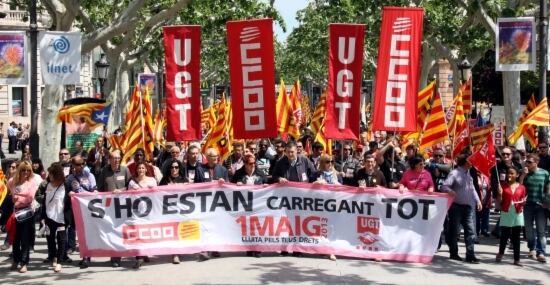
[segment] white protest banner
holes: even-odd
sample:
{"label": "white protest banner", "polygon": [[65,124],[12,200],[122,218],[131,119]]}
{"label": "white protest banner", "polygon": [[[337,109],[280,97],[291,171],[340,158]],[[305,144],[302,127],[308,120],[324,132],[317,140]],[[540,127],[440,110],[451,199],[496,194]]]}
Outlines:
{"label": "white protest banner", "polygon": [[59,85],[80,84],[81,54],[81,32],[39,32],[39,42],[41,72],[44,84],[55,85]]}
{"label": "white protest banner", "polygon": [[400,194],[395,190],[380,188],[368,188],[366,192],[354,187],[291,183],[266,186],[238,186],[214,182],[189,185],[172,185],[118,194],[104,193],[81,193],[71,197],[82,256],[128,256],[189,254],[204,251],[295,251],[317,254],[331,254],[354,257],[427,263],[431,261],[436,250],[445,216],[452,199],[446,194],[415,192]]}

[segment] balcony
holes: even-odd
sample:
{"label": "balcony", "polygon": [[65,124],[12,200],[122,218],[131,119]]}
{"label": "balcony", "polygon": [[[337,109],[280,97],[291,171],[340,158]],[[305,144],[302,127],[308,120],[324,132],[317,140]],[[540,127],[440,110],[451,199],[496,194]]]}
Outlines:
{"label": "balcony", "polygon": [[[0,18],[0,30],[27,30],[29,27],[28,12],[19,10],[5,10],[1,11],[7,15],[3,18]],[[49,15],[42,15],[39,13],[37,17],[38,21],[38,30],[44,30],[50,27],[52,21]]]}

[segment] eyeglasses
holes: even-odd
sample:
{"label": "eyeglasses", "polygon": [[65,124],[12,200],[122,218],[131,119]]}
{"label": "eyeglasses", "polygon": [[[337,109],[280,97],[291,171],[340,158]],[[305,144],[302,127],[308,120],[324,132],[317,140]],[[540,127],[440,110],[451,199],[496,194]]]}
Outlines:
{"label": "eyeglasses", "polygon": [[509,153],[503,153],[504,156],[510,156],[513,154]]}
{"label": "eyeglasses", "polygon": [[530,160],[526,160],[527,165],[528,164],[532,164],[536,162]]}
{"label": "eyeglasses", "polygon": [[329,163],[333,163],[333,160],[329,160],[324,162],[328,164]]}
{"label": "eyeglasses", "polygon": [[179,169],[179,166],[171,166],[171,169]]}

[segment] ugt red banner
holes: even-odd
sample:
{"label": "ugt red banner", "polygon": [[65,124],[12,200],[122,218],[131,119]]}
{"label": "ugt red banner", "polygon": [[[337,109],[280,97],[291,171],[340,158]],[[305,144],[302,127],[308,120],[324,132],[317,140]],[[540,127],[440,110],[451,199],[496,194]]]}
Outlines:
{"label": "ugt red banner", "polygon": [[260,19],[262,20],[238,21],[231,21],[226,24],[227,30],[227,35],[232,101],[234,138],[239,139],[250,139],[262,137],[277,137],[275,98],[274,57],[272,19]]}
{"label": "ugt red banner", "polygon": [[359,137],[360,117],[360,108],[362,73],[364,35],[365,25],[353,24],[329,24],[329,60],[327,104],[325,127],[325,137],[333,139],[356,139]]}
{"label": "ugt red banner", "polygon": [[167,132],[166,139],[169,141],[196,140],[201,140],[201,113],[200,90],[200,50],[201,26],[169,26],[163,28],[164,35],[166,78],[166,107]]}
{"label": "ugt red banner", "polygon": [[373,130],[382,130],[399,132],[416,131],[417,97],[420,68],[421,45],[423,26],[423,8],[416,8],[384,7],[383,11],[375,89],[375,107],[373,117]]}

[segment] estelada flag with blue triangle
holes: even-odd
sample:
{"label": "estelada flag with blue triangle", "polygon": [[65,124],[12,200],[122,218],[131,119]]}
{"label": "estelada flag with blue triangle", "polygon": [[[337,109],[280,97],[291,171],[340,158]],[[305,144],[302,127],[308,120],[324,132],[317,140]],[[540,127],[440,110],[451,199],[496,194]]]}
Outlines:
{"label": "estelada flag with blue triangle", "polygon": [[111,112],[111,104],[103,103],[85,103],[87,104],[72,105],[64,106],[59,110],[57,118],[59,121],[67,123],[72,123],[74,120],[85,121],[90,129],[93,129],[101,124],[107,124],[110,112]]}

